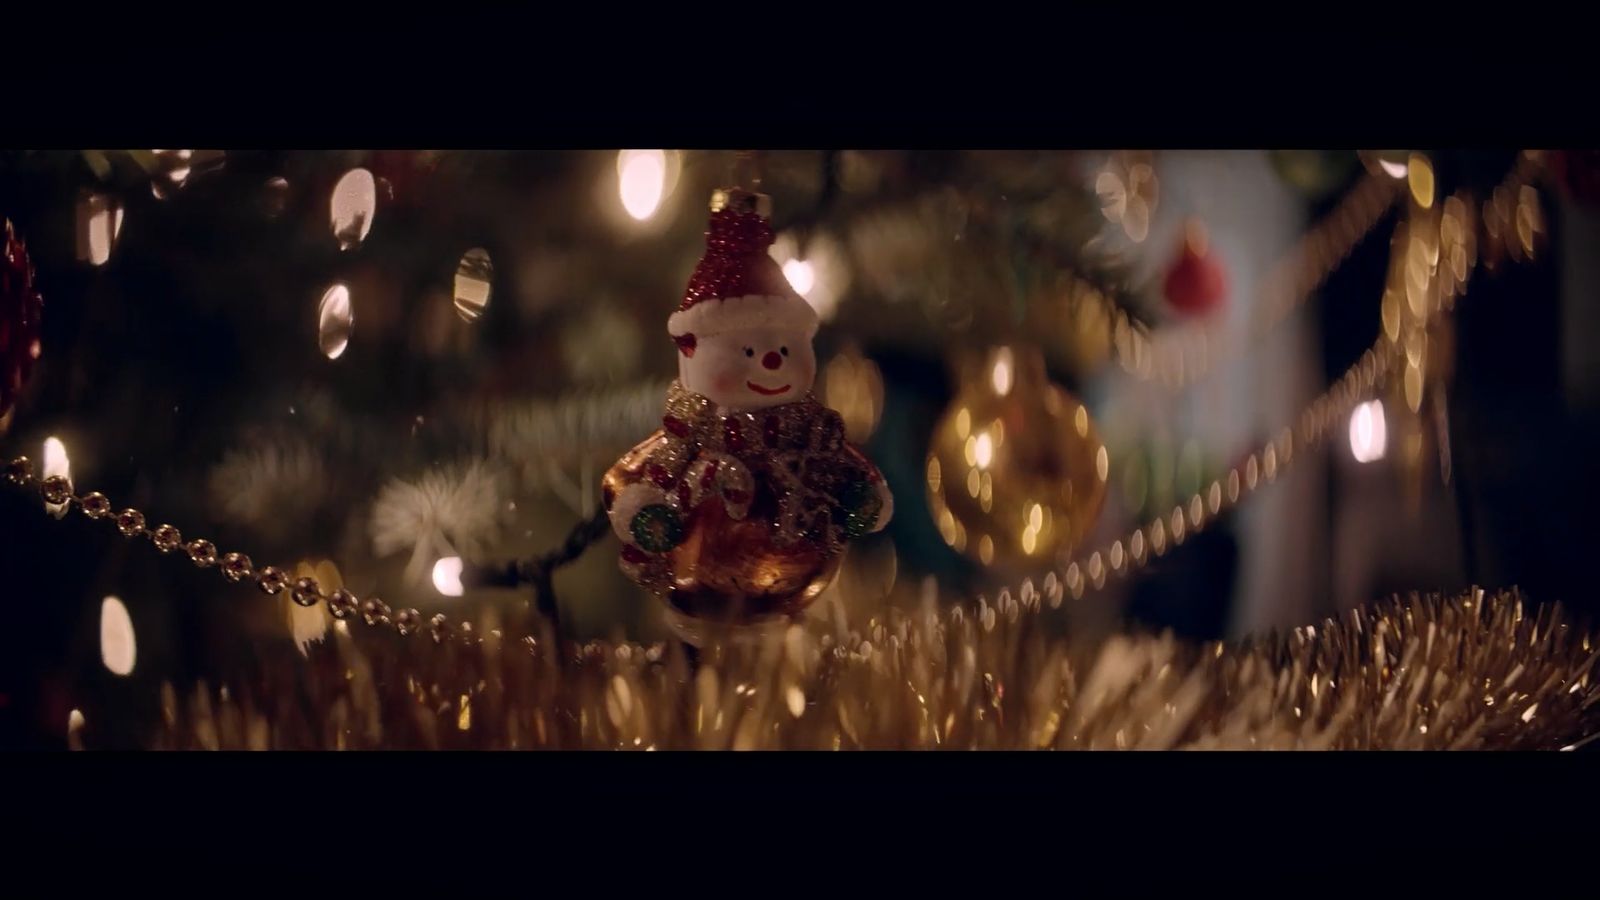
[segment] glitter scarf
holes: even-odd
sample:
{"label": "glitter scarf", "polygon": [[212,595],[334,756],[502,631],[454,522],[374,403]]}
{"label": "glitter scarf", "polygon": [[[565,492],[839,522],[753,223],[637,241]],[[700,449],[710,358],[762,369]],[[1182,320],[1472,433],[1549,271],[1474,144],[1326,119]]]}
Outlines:
{"label": "glitter scarf", "polygon": [[796,402],[748,412],[725,413],[705,396],[689,391],[676,380],[668,390],[661,443],[644,462],[644,476],[667,493],[670,503],[686,514],[715,495],[733,519],[755,515],[771,521],[778,545],[791,545],[798,540],[821,541],[831,552],[864,530],[852,519],[866,512],[875,518],[877,509],[870,509],[872,486],[883,479],[875,467],[845,441],[842,418],[808,393]]}

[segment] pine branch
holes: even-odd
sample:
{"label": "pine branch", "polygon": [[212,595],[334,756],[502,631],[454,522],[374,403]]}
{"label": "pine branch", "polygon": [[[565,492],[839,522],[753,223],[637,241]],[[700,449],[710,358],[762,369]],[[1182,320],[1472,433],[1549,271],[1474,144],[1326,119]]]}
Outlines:
{"label": "pine branch", "polygon": [[[559,631],[559,606],[554,588],[553,578],[555,571],[581,557],[586,550],[610,532],[609,518],[603,506],[598,506],[590,517],[577,523],[560,546],[537,556],[484,567],[476,567],[463,575],[463,580],[476,586],[517,587],[526,584],[532,586],[535,601],[533,607],[549,624],[553,630]],[[530,627],[530,632],[537,632],[537,622]]]}

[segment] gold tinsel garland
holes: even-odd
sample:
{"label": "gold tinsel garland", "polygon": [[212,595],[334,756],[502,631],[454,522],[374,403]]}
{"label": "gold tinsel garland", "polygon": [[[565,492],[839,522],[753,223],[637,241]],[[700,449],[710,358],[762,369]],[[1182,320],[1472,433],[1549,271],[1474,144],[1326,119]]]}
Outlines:
{"label": "gold tinsel garland", "polygon": [[1600,653],[1590,633],[1568,622],[1558,607],[1528,607],[1517,593],[1397,599],[1310,627],[1234,644],[1190,644],[1168,636],[1122,635],[1088,648],[1047,633],[1037,594],[965,611],[890,612],[855,629],[794,627],[749,642],[722,642],[693,666],[675,646],[598,643],[562,647],[487,630],[478,642],[433,644],[342,626],[305,660],[289,659],[230,689],[163,690],[163,722],[154,746],[163,748],[418,749],[608,748],[629,749],[1184,749],[1567,749],[1600,734],[1600,688],[1591,671]]}

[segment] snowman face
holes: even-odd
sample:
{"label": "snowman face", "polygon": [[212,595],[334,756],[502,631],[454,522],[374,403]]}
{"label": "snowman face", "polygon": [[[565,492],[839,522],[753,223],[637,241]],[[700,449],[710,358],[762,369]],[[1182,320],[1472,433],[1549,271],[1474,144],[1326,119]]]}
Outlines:
{"label": "snowman face", "polygon": [[753,328],[736,330],[697,338],[691,355],[680,354],[680,378],[686,389],[705,396],[729,411],[748,411],[797,401],[811,389],[816,371],[816,360],[810,339],[791,330]]}

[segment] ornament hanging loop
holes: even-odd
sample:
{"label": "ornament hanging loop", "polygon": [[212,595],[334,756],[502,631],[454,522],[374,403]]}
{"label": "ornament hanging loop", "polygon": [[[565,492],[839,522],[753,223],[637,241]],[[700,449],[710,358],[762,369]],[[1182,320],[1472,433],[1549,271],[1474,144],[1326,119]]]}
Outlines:
{"label": "ornament hanging loop", "polygon": [[767,195],[759,193],[764,170],[764,151],[742,150],[735,153],[729,187],[716,189],[711,196],[710,209],[714,214],[728,207],[740,212],[752,212],[766,219],[771,217],[771,202]]}
{"label": "ornament hanging loop", "polygon": [[732,185],[736,188],[758,193],[763,182],[765,155],[764,151],[750,150],[736,151],[733,166]]}

